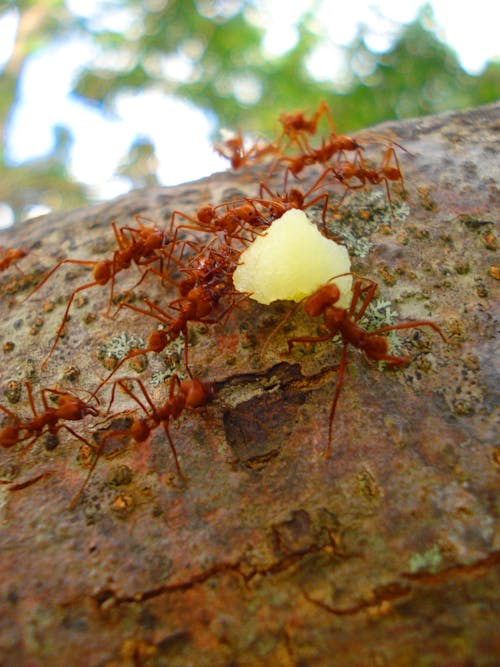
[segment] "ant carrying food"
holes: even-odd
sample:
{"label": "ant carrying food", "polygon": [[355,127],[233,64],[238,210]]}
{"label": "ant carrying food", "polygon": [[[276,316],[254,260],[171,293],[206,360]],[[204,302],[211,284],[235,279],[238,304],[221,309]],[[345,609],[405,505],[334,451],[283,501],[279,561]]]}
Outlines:
{"label": "ant carrying food", "polygon": [[139,267],[147,267],[156,261],[163,262],[164,258],[161,252],[171,241],[164,231],[155,226],[150,227],[142,224],[140,218],[136,216],[139,228],[127,227],[118,228],[115,222],[111,223],[118,246],[111,258],[99,261],[68,259],[63,259],[55,265],[35,288],[27,298],[31,296],[42,287],[63,264],[75,264],[84,266],[93,267],[93,281],[80,286],[74,289],[70,296],[62,319],[50,349],[41,365],[42,369],[46,366],[62,334],[68,318],[70,308],[77,294],[98,285],[103,287],[111,280],[111,287],[108,308],[108,313],[111,307],[114,293],[115,276],[121,271],[130,267],[133,263]]}
{"label": "ant carrying food", "polygon": [[362,351],[369,361],[384,361],[390,367],[404,366],[410,361],[409,357],[402,357],[389,354],[389,346],[387,338],[381,335],[393,331],[428,326],[438,333],[445,343],[450,343],[439,326],[429,320],[421,320],[380,327],[372,331],[367,331],[358,325],[358,321],[362,318],[375,294],[378,284],[367,278],[357,278],[353,283],[351,303],[349,309],[341,308],[336,305],[340,298],[340,291],[337,285],[330,282],[322,286],[303,301],[303,309],[309,317],[322,317],[328,333],[321,336],[305,336],[288,339],[288,352],[297,343],[312,343],[328,341],[339,333],[342,340],[342,349],[335,392],[329,416],[328,442],[325,456],[330,458],[331,452],[332,428],[337,404],[342,386],[347,365],[347,352],[349,345]]}
{"label": "ant carrying food", "polygon": [[[95,454],[93,462],[83,485],[71,502],[70,508],[74,507],[84,490],[95,468],[107,441],[111,438],[118,436],[128,436],[137,444],[145,442],[156,428],[162,426],[167,437],[174,460],[178,476],[183,480],[187,479],[181,470],[176,449],[169,430],[170,422],[179,418],[182,413],[187,410],[194,410],[206,405],[212,398],[215,392],[215,385],[210,382],[205,382],[193,377],[181,381],[177,375],[173,375],[170,380],[168,396],[165,402],[159,408],[155,405],[142,381],[138,378],[122,378],[115,380],[108,409],[108,414],[114,401],[117,386],[139,405],[145,416],[141,417],[133,417],[129,427],[110,431],[103,437]],[[145,403],[137,396],[126,383],[136,382],[142,393]]]}

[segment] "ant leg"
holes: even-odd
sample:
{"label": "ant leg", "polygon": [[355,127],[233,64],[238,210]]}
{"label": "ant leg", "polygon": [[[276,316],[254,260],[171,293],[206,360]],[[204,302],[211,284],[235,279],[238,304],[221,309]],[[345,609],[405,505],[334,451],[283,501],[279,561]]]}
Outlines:
{"label": "ant leg", "polygon": [[326,214],[328,206],[329,200],[329,194],[326,192],[319,195],[313,199],[304,206],[304,210],[312,206],[323,199],[322,214],[322,223],[324,234],[328,237],[326,226]]}
{"label": "ant leg", "polygon": [[[131,292],[140,286],[140,285],[148,274],[148,273],[152,273],[162,278],[162,280],[169,280],[164,274],[162,270],[163,268],[163,257],[159,256],[151,256],[153,257],[145,258],[142,261],[138,260],[134,263],[138,266],[144,266],[147,268],[141,272],[142,274],[139,280],[130,288],[130,292]],[[149,267],[149,265],[157,261],[161,262],[160,263],[160,269],[156,270]]]}
{"label": "ant leg", "polygon": [[384,176],[383,178],[385,186],[387,199],[388,199],[389,205],[391,211],[391,215],[393,223],[396,224],[397,222],[395,214],[389,187],[389,180],[388,178]]}
{"label": "ant leg", "polygon": [[53,352],[64,329],[65,324],[67,320],[69,311],[73,301],[75,297],[78,293],[82,291],[90,288],[97,285],[101,284],[100,282],[94,281],[77,288],[73,291],[68,302],[62,321],[56,333],[56,335],[51,347],[48,353],[42,362],[41,369],[44,369]]}
{"label": "ant leg", "polygon": [[[327,176],[330,172],[336,174],[335,170],[333,166],[327,166],[314,183],[304,195],[304,201],[308,197],[317,189]],[[327,193],[324,193],[322,196]]]}
{"label": "ant leg", "polygon": [[[357,279],[355,283],[353,293],[353,298],[348,313],[349,317],[353,316],[354,322],[356,322],[360,320],[364,314],[370,303],[373,299],[378,285],[378,283],[368,278],[362,278],[368,284],[364,287],[361,286],[361,279]],[[358,300],[361,295],[364,295],[362,304],[358,312],[354,315]]]}
{"label": "ant leg", "polygon": [[183,473],[180,467],[177,454],[176,449],[169,431],[168,419],[163,421],[163,426],[173,455],[178,476],[184,481],[187,481],[188,479]]}
{"label": "ant leg", "polygon": [[[402,186],[403,192],[403,196],[407,198],[407,192],[406,188],[404,184],[404,180],[398,157],[396,152],[394,148],[390,147],[386,153],[386,160],[383,169],[386,176],[389,180],[400,181]],[[390,165],[391,157],[394,159],[396,166],[394,167]],[[408,152],[409,152],[401,146],[399,147]]]}
{"label": "ant leg", "polygon": [[[126,386],[125,382],[130,381],[130,382],[136,379],[131,377],[123,377],[125,378],[120,378],[114,381],[113,385],[109,404],[106,412],[106,416],[110,415],[111,408],[114,402],[115,398],[116,386],[120,385],[121,389],[137,402],[147,415],[150,416],[145,407],[130,389]],[[100,384],[96,392],[97,392],[104,383],[108,381],[109,375],[104,382]]]}
{"label": "ant leg", "polygon": [[442,339],[446,344],[450,344],[451,342],[444,334],[439,326],[434,323],[434,322],[423,320],[419,321],[407,322],[394,325],[384,326],[372,331],[367,334],[369,337],[374,336],[391,331],[398,330],[413,328],[419,328],[423,326],[427,326],[433,329]]}
{"label": "ant leg", "polygon": [[114,234],[119,250],[123,250],[127,248],[130,244],[127,239],[124,233],[125,227],[118,227],[114,219],[111,224]]}
{"label": "ant leg", "polygon": [[[272,200],[274,196],[272,192],[268,186],[264,183],[260,181],[259,190],[259,199],[264,199],[264,193],[266,193],[269,197]],[[285,189],[286,192],[286,186],[284,189]]]}
{"label": "ant leg", "polygon": [[[150,417],[156,412],[156,408],[146,388],[143,383],[139,378],[128,377],[126,378],[121,378],[116,381],[113,385],[119,384],[123,391],[128,395],[139,405],[146,415]],[[126,386],[125,381],[137,382],[151,410],[151,414],[146,407],[130,388]]]}
{"label": "ant leg", "polygon": [[277,325],[266,338],[261,348],[261,354],[268,348],[270,341],[274,336],[284,325],[293,315],[298,309],[303,302],[306,297],[295,304],[288,312],[278,323]]}
{"label": "ant leg", "polygon": [[325,335],[316,337],[312,336],[307,336],[292,338],[287,340],[288,346],[288,352],[290,353],[294,344],[297,343],[311,343],[324,342],[332,339],[332,334],[330,333]]}
{"label": "ant leg", "polygon": [[331,112],[325,100],[320,100],[316,114],[317,114],[317,120],[318,122],[322,115],[325,115],[332,134],[335,136],[337,135],[335,124],[332,117]]}
{"label": "ant leg", "polygon": [[70,392],[58,390],[46,387],[43,387],[40,391],[42,401],[45,411],[49,411],[50,407],[47,399],[47,395],[55,395],[68,397],[73,395]]}
{"label": "ant leg", "polygon": [[[152,310],[146,310],[132,304],[124,303],[120,304],[118,311],[123,307],[128,308],[133,311],[153,318],[157,320],[162,324],[167,326],[175,319],[158,306],[149,300],[150,299],[145,298],[144,301]],[[156,314],[153,310],[158,310],[160,314]]]}
{"label": "ant leg", "polygon": [[103,450],[106,437],[104,436],[102,440],[99,444],[97,448],[95,448],[95,454],[86,477],[83,483],[80,488],[77,492],[73,497],[67,509],[72,510],[76,506],[84,491],[96,467]]}
{"label": "ant leg", "polygon": [[[25,385],[27,390],[28,398],[33,415],[36,418],[38,415],[35,404],[32,390],[30,381],[25,381]],[[45,410],[48,410],[49,407],[46,400],[42,389],[41,396],[42,394],[42,400]]]}
{"label": "ant leg", "polygon": [[111,283],[108,304],[105,315],[108,316],[111,310],[114,295],[115,279],[116,274],[120,269],[117,268],[117,256],[120,251],[116,251],[113,253],[113,257],[111,265]]}
{"label": "ant leg", "polygon": [[0,410],[2,411],[10,417],[17,422],[20,422],[20,420],[18,416],[13,412],[4,406],[0,404]]}
{"label": "ant leg", "polygon": [[[14,484],[10,485],[7,490],[9,491],[15,491],[22,490],[36,483],[41,480],[51,476],[56,473],[54,470],[48,470],[28,480]],[[2,481],[1,483],[7,483]]]}
{"label": "ant leg", "polygon": [[[103,386],[108,383],[115,373],[122,367],[124,363],[138,356],[141,356],[151,351],[158,351],[154,348],[137,348],[133,349],[120,359],[117,364],[104,379],[102,379],[100,383],[96,388],[91,396],[97,400],[97,395]],[[108,415],[112,403],[114,399],[112,398],[111,403],[108,408]],[[113,387],[112,397],[114,397],[115,386]]]}
{"label": "ant leg", "polygon": [[90,444],[84,437],[79,434],[66,424],[64,423],[63,423],[55,427],[55,433],[63,428],[70,432],[74,437],[82,442],[92,449],[95,449],[95,446]]}
{"label": "ant leg", "polygon": [[181,386],[181,382],[177,374],[176,373],[171,376],[169,384],[169,401],[175,394],[175,389],[180,390]]}
{"label": "ant leg", "polygon": [[23,303],[28,299],[46,283],[49,279],[62,265],[67,263],[76,264],[92,267],[94,267],[99,263],[95,261],[76,260],[67,258],[66,259],[60,260],[47,274],[42,280],[20,303]]}
{"label": "ant leg", "polygon": [[325,457],[330,459],[331,453],[331,447],[333,424],[334,417],[344,378],[345,370],[347,366],[347,345],[345,342],[343,346],[341,358],[338,368],[338,374],[334,397],[332,403],[329,415],[329,419],[328,438],[327,447],[325,451]]}

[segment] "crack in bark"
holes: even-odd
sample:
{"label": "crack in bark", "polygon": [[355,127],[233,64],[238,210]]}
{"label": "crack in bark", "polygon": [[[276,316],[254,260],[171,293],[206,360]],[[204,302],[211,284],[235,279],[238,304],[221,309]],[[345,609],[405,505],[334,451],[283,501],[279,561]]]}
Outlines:
{"label": "crack in bark", "polygon": [[[236,374],[215,382],[218,391],[224,390],[232,393],[236,389],[256,385],[255,395],[259,395],[274,392],[278,390],[305,391],[311,391],[325,384],[338,369],[335,365],[326,367],[310,375],[303,375],[300,364],[289,362],[280,362],[260,372],[244,373]],[[233,407],[238,407],[238,403]]]}
{"label": "crack in bark", "polygon": [[145,601],[166,594],[179,591],[185,591],[203,583],[212,578],[227,572],[235,572],[241,577],[246,585],[255,577],[259,575],[271,575],[286,571],[306,556],[323,552],[334,553],[330,544],[322,545],[314,544],[306,548],[298,550],[277,561],[270,566],[248,569],[242,560],[220,563],[184,581],[169,584],[165,584],[153,589],[127,596],[117,597],[112,590],[107,589],[104,596],[102,591],[92,597],[100,605],[112,606]]}
{"label": "crack in bark", "polygon": [[305,599],[328,612],[336,616],[353,615],[365,610],[388,610],[390,603],[409,595],[414,591],[410,585],[403,585],[397,582],[395,582],[373,591],[373,598],[369,600],[363,600],[352,606],[343,608],[338,607],[334,607],[323,601],[310,596],[302,587],[301,591]]}
{"label": "crack in bark", "polygon": [[[301,586],[301,592],[306,600],[331,614],[338,616],[356,615],[360,612],[373,610],[388,611],[391,603],[413,594],[417,590],[415,586],[395,581],[389,584],[376,588],[372,591],[373,597],[368,600],[363,600],[349,607],[335,607],[310,595]],[[454,580],[464,575],[478,578],[485,575],[487,571],[500,564],[500,551],[496,551],[488,556],[471,564],[455,565],[435,574],[427,572],[417,573],[403,573],[401,577],[425,586],[437,585],[443,582]]]}

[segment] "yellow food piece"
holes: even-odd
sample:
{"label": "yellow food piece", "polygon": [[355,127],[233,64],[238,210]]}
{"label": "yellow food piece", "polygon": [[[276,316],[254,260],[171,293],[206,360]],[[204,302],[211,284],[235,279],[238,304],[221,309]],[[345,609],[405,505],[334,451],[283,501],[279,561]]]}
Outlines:
{"label": "yellow food piece", "polygon": [[328,282],[335,282],[341,291],[341,297],[337,305],[344,308],[348,308],[351,300],[352,275],[330,280],[336,276],[350,271],[350,259],[346,248],[323,236],[302,210],[292,209],[273,222],[265,235],[258,236],[240,256],[240,263],[234,272],[233,279],[236,290],[250,293],[250,297],[263,304],[268,304],[276,300],[289,300],[297,302],[313,293],[320,286]]}

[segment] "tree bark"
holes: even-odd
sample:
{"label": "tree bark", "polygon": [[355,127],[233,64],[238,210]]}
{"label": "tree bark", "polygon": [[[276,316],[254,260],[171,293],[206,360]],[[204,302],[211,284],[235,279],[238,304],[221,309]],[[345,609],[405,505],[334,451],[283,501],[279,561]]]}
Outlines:
{"label": "tree bark", "polygon": [[[170,428],[187,482],[178,479],[164,432],[158,429],[148,443],[134,446],[126,439],[102,456],[76,508],[68,507],[88,471],[89,453],[82,443],[62,430],[59,445],[41,437],[23,456],[17,447],[0,451],[1,581],[0,665],[71,666],[372,665],[495,665],[500,659],[498,617],[500,548],[498,526],[498,359],[496,332],[499,296],[498,210],[498,131],[499,104],[370,128],[371,139],[387,132],[410,153],[399,152],[408,198],[405,202],[392,188],[393,223],[383,184],[348,194],[338,215],[328,217],[329,232],[341,235],[353,256],[353,271],[379,281],[379,300],[363,324],[432,319],[454,343],[447,346],[431,329],[411,329],[391,338],[391,349],[412,359],[397,372],[377,367],[352,348],[333,426],[332,457],[324,457],[340,347],[338,341],[295,348],[285,355],[288,338],[315,334],[319,328],[300,309],[269,339],[270,334],[289,309],[289,304],[260,305],[247,298],[222,324],[193,326],[189,360],[196,376],[217,381],[217,398],[198,414],[185,414]],[[65,334],[44,370],[39,367],[58,326],[71,291],[92,278],[84,265],[66,265],[27,301],[22,301],[46,270],[62,257],[100,261],[116,248],[110,223],[135,226],[135,214],[164,225],[175,208],[191,214],[206,203],[219,203],[241,193],[254,197],[267,169],[217,174],[192,184],[135,191],[112,202],[38,218],[1,233],[0,245],[27,248],[31,254],[0,275],[1,404],[16,414],[31,415],[24,381],[30,380],[39,410],[41,387],[94,389],[107,372],[104,352],[134,334],[146,339],[156,322],[127,308],[105,317],[110,288],[93,287],[75,299]],[[150,360],[141,376],[156,403],[166,399],[166,387],[149,381],[182,370],[182,351],[175,345]],[[141,295],[166,300],[159,280],[152,274],[135,288],[139,274],[131,270],[116,277],[116,292],[140,305]],[[85,438],[111,427],[102,418],[74,427]],[[112,410],[140,409],[120,393]],[[272,188],[282,190],[282,175],[274,175]],[[105,414],[109,394],[103,391],[100,409]],[[297,185],[305,190],[313,175]],[[120,375],[137,373],[128,366]]]}

